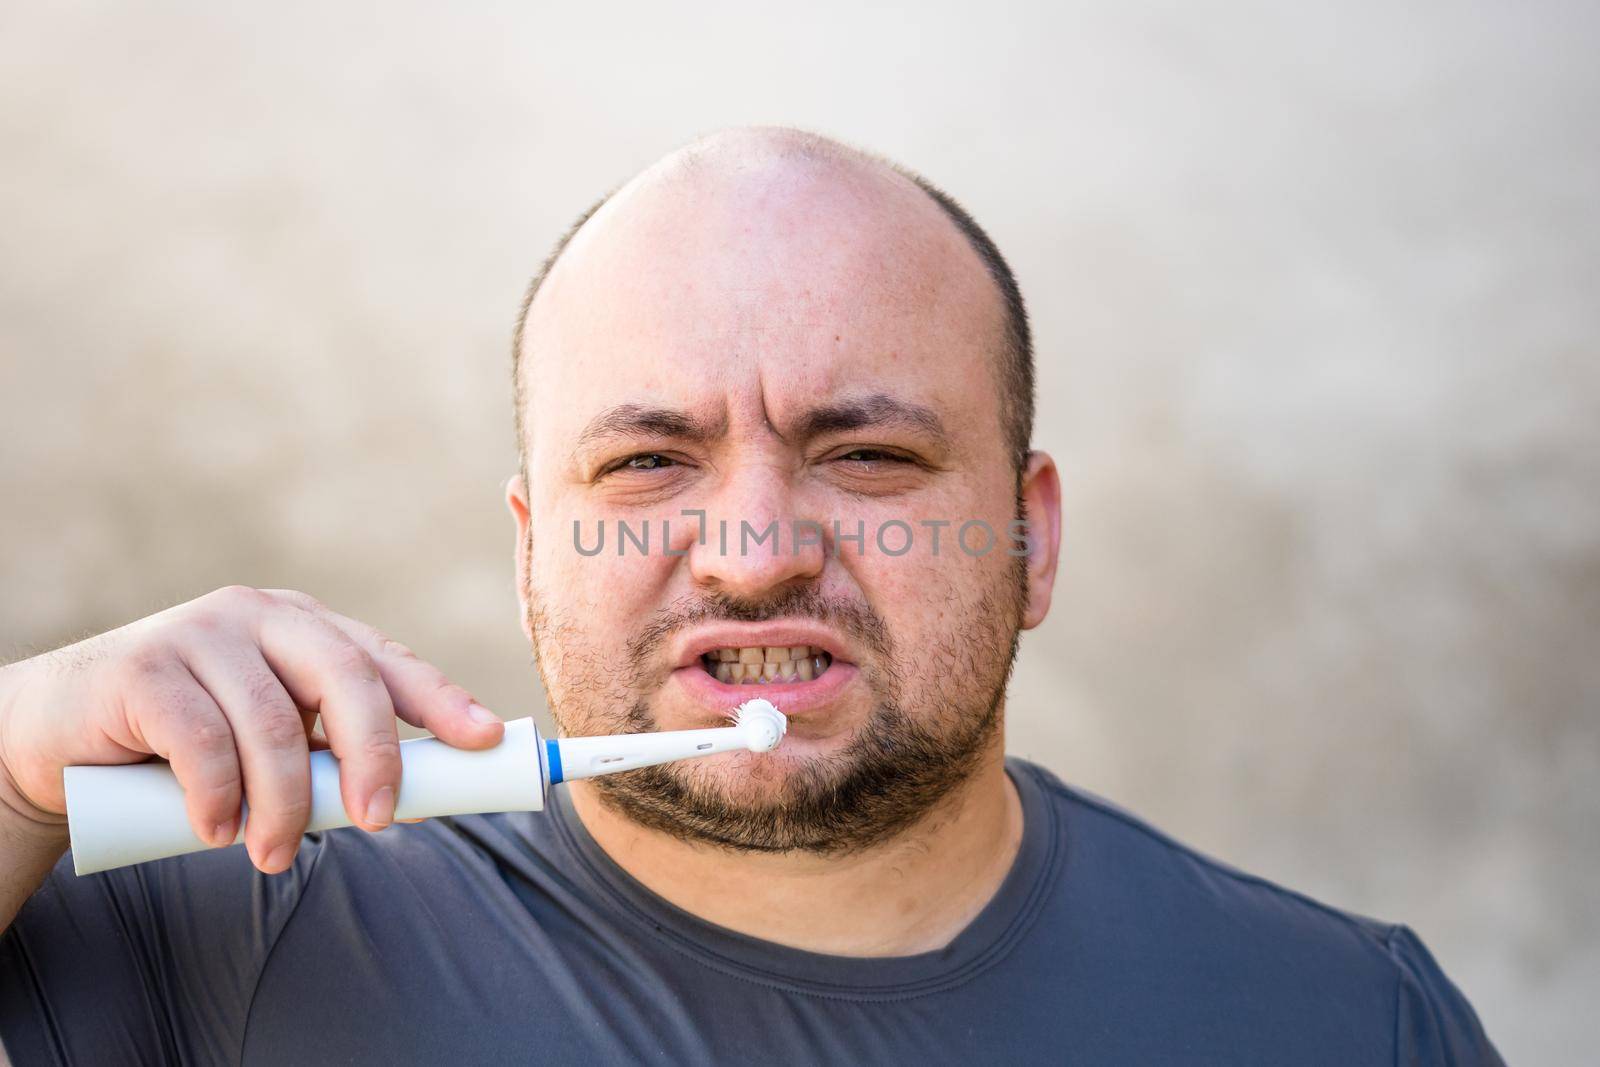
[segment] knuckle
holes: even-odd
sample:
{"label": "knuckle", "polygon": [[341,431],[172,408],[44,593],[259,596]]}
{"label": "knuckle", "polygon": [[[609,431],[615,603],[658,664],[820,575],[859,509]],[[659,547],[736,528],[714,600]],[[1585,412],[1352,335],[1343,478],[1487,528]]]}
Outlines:
{"label": "knuckle", "polygon": [[238,607],[259,607],[270,600],[266,593],[256,588],[241,584],[225,586],[202,598],[200,602],[213,602],[225,608]]}
{"label": "knuckle", "polygon": [[312,808],[310,793],[300,789],[270,803],[266,813],[269,819],[277,826],[289,831],[296,832],[308,822]]}
{"label": "knuckle", "polygon": [[407,676],[412,688],[426,696],[450,696],[454,690],[464,693],[440,668],[419,659]]}
{"label": "knuckle", "polygon": [[399,659],[416,660],[416,655],[412,649],[403,643],[383,635],[380,639],[379,649],[383,655]]}
{"label": "knuckle", "polygon": [[465,690],[453,682],[437,668],[430,667],[415,673],[408,681],[408,689],[410,694],[426,706],[436,706],[470,698]]}
{"label": "knuckle", "polygon": [[368,653],[352,642],[342,639],[334,643],[330,653],[332,664],[340,674],[354,677],[369,682],[377,682],[380,677],[377,667]]}
{"label": "knuckle", "polygon": [[253,673],[245,682],[245,691],[252,713],[264,717],[269,717],[286,714],[295,710],[282,684],[276,676],[265,672]]}
{"label": "knuckle", "polygon": [[398,737],[392,733],[378,733],[370,735],[363,744],[362,753],[365,758],[375,763],[385,764],[398,763],[400,759],[400,751]]}
{"label": "knuckle", "polygon": [[262,716],[257,727],[261,744],[268,749],[276,751],[289,750],[305,747],[307,743],[304,725],[297,715],[274,712]]}
{"label": "knuckle", "polygon": [[318,612],[324,610],[324,605],[314,597],[299,590],[287,589],[274,589],[266,592],[273,598],[282,603],[310,612]]}
{"label": "knuckle", "polygon": [[211,759],[232,754],[235,748],[233,731],[226,720],[214,715],[196,715],[185,724],[185,745],[200,758]]}
{"label": "knuckle", "polygon": [[209,773],[190,773],[184,784],[185,793],[193,800],[202,805],[222,806],[232,802],[236,802],[242,791],[242,777],[236,762],[230,761],[226,764],[218,761],[206,769]]}
{"label": "knuckle", "polygon": [[473,702],[473,697],[467,690],[441,676],[432,688],[432,695],[437,702],[442,705],[464,705]]}

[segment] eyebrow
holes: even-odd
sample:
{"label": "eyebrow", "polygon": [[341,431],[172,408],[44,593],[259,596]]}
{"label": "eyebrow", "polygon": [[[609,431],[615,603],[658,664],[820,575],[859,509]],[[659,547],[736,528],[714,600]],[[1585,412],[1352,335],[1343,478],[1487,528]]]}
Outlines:
{"label": "eyebrow", "polygon": [[589,422],[576,441],[579,450],[605,439],[615,437],[665,437],[701,442],[711,441],[726,431],[726,418],[712,420],[698,417],[680,410],[629,403],[616,406],[602,412]]}
{"label": "eyebrow", "polygon": [[931,408],[883,394],[874,394],[864,397],[846,400],[812,409],[804,414],[797,422],[795,432],[803,440],[829,434],[876,427],[897,426],[919,431],[934,439],[940,446],[949,446],[949,437],[940,418]]}
{"label": "eyebrow", "polygon": [[[876,427],[899,426],[922,432],[942,447],[949,446],[949,436],[940,417],[928,407],[880,393],[831,403],[809,409],[796,420],[792,435],[802,441],[826,435]],[[575,452],[607,439],[653,437],[705,443],[721,438],[727,431],[726,413],[712,420],[677,409],[629,403],[611,407],[592,419],[577,438]]]}

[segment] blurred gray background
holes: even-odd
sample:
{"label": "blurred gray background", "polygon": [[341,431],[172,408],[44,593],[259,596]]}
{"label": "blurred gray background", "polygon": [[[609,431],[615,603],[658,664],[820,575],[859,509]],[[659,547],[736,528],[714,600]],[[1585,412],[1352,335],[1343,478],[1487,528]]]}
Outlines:
{"label": "blurred gray background", "polygon": [[967,204],[1012,259],[1036,320],[1042,397],[1038,442],[1062,462],[1068,517],[1056,611],[1025,643],[1011,704],[1010,745],[1215,855],[1349,909],[1411,923],[1429,943],[1513,1063],[1579,1063],[1595,1045],[1600,976],[1600,415],[1599,10],[1592,5],[1155,3],[696,6],[622,5],[6,5],[0,34],[0,658],[116,625],[229,582],[300,587],[410,642],[507,716],[539,709],[541,698],[518,627],[501,482],[513,467],[507,341],[524,281],[560,229],[598,194],[695,133],[749,121],[795,123],[860,143],[920,169]]}

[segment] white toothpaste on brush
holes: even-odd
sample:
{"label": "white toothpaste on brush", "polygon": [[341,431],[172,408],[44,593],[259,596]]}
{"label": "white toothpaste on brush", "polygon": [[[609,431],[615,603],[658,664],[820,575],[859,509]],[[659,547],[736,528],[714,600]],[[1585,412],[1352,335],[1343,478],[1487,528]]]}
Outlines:
{"label": "white toothpaste on brush", "polygon": [[[507,721],[503,740],[491,750],[461,750],[429,736],[401,742],[402,778],[394,814],[396,820],[507,811],[541,811],[549,788],[558,783],[732,751],[771,752],[786,734],[787,718],[767,700],[757,698],[740,705],[727,728],[553,739],[542,739],[531,717]],[[74,870],[80,875],[211,848],[191,831],[182,789],[167,763],[160,761],[112,766],[71,766],[63,769]],[[312,809],[307,832],[352,826],[340,796],[338,759],[324,750],[310,753]],[[249,808],[245,805],[236,842],[242,842]]]}

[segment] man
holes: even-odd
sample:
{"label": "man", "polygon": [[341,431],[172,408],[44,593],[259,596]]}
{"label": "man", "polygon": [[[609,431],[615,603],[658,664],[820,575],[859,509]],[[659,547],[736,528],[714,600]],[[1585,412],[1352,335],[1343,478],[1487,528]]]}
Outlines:
{"label": "man", "polygon": [[[1196,855],[1032,765],[1003,759],[1003,697],[1020,630],[1038,625],[1049,609],[1059,537],[1059,483],[1050,457],[1030,450],[1033,367],[1023,301],[1001,255],[964,211],[919,178],[842,145],[794,131],[752,128],[712,136],[660,161],[583,218],[535,281],[517,328],[515,375],[522,470],[508,483],[524,621],[558,726],[568,734],[709,727],[757,692],[789,714],[789,735],[773,754],[732,754],[558,787],[546,813],[476,816],[390,827],[399,780],[395,715],[469,749],[498,741],[499,721],[402,646],[298,593],[228,589],[0,673],[1,918],[13,921],[0,949],[0,1033],[17,1062],[719,1062],[1498,1063],[1471,1009],[1409,930],[1345,915]],[[64,861],[62,766],[135,761],[153,753],[172,760],[201,839],[227,843],[248,797],[247,854],[222,849],[77,879]],[[342,761],[341,795],[358,828],[305,836],[308,747],[324,737]]]}

